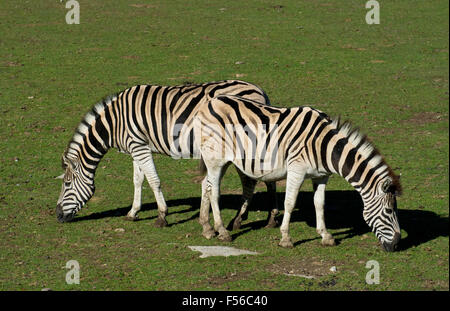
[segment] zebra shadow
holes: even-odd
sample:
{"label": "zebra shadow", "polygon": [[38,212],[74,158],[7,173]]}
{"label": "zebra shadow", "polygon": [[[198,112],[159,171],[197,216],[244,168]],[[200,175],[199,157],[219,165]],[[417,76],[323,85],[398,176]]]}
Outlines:
{"label": "zebra shadow", "polygon": [[[340,232],[334,233],[337,244],[342,240],[370,232],[370,229],[365,222],[362,215],[363,205],[359,192],[349,190],[345,191],[338,191],[328,190],[326,194],[325,219],[326,227],[333,230],[345,230]],[[440,237],[448,237],[449,227],[449,219],[423,208],[405,210],[399,207],[399,218],[400,226],[407,234],[400,242],[398,250],[402,251],[422,244]],[[291,223],[303,222],[314,229],[316,225],[315,211],[313,201],[313,192],[300,191],[296,205],[291,216]],[[169,215],[196,212],[190,216],[169,224],[168,227],[198,219],[201,197],[191,197],[166,201]],[[89,215],[76,217],[73,221],[82,221],[125,216],[132,206],[128,206],[95,213]],[[254,196],[248,210],[250,214],[257,211],[269,213],[272,208],[269,204],[269,200],[266,192],[258,192]],[[230,194],[223,194],[220,199],[221,210],[232,209],[237,213],[242,203],[242,195]],[[232,233],[233,239],[252,230],[263,229],[268,222],[264,216],[264,220],[248,221],[243,222],[240,230]],[[280,212],[276,219],[280,225],[283,215],[284,192],[277,192],[277,198]],[[157,210],[157,206],[155,202],[142,204],[141,211]],[[147,221],[155,219],[156,215],[138,219],[137,221]],[[320,239],[320,235],[313,239],[297,241],[294,246],[311,240]],[[188,206],[178,210],[170,209],[179,206]],[[229,228],[233,220],[227,222]]]}
{"label": "zebra shadow", "polygon": [[[327,190],[326,194],[325,221],[327,229],[340,230],[344,230],[333,234],[338,245],[341,240],[362,235],[371,231],[363,218],[363,202],[358,192],[350,190],[344,191],[339,191]],[[401,229],[408,233],[401,240],[399,244],[398,251],[406,250],[412,247],[417,246],[440,237],[448,237],[449,229],[449,217],[441,216],[423,207],[415,209],[401,209],[401,202],[398,214]],[[310,227],[316,228],[316,218],[313,200],[313,192],[300,191],[297,202],[292,214],[290,223],[304,222]],[[250,211],[263,210],[269,212],[272,207],[267,205],[268,200],[265,193],[256,193],[249,208]],[[266,225],[266,220],[261,220],[244,224],[241,228],[259,229]],[[281,224],[284,199],[285,193],[277,193],[278,206],[281,212],[276,218],[278,223]],[[293,245],[297,245],[312,240],[321,239],[321,236],[311,239],[298,241]]]}
{"label": "zebra shadow", "polygon": [[[180,220],[174,223],[168,224],[168,228],[173,225],[179,224],[193,220],[199,217],[199,211],[201,199],[200,197],[191,197],[193,198],[178,199],[165,201],[169,210],[168,213],[171,214],[186,213],[194,211],[198,211],[190,217],[182,220]],[[131,209],[131,205],[128,206],[99,212],[95,212],[85,216],[79,216],[74,218],[73,222],[95,220],[106,218],[122,217],[124,218]],[[141,206],[141,211],[157,210],[157,205],[155,201],[150,203],[146,203]],[[144,217],[140,217],[134,222],[138,222],[152,220],[157,218],[157,214],[153,216]],[[172,207],[183,206],[185,205],[189,206],[188,208],[180,210],[175,211],[170,209]]]}

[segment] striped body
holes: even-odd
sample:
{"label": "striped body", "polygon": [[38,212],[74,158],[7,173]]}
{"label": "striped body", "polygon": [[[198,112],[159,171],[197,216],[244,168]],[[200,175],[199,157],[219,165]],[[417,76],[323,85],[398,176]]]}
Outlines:
{"label": "striped body", "polygon": [[[384,246],[389,250],[396,245],[400,237],[400,229],[398,225],[395,194],[400,188],[397,178],[379,153],[365,137],[347,123],[340,124],[338,120],[333,120],[321,111],[309,107],[283,108],[267,107],[257,102],[234,96],[223,95],[212,99],[209,104],[200,108],[196,114],[194,129],[199,151],[208,170],[208,185],[210,192],[204,191],[210,196],[214,212],[218,213],[218,206],[215,211],[213,201],[217,200],[218,190],[212,190],[220,185],[220,168],[231,162],[250,178],[271,182],[287,178],[285,206],[285,212],[281,229],[283,237],[281,244],[285,246],[293,246],[288,235],[289,217],[296,200],[299,188],[305,178],[312,178],[316,189],[315,200],[318,231],[322,236],[325,244],[332,244],[331,237],[326,231],[323,219],[324,189],[328,176],[334,173],[343,177],[361,194],[364,204],[363,216]],[[217,218],[216,226],[220,227],[221,220]]]}
{"label": "striped body", "polygon": [[[152,152],[160,153],[174,157],[192,158],[193,152],[193,139],[192,122],[194,114],[199,107],[213,97],[222,94],[234,94],[269,104],[268,99],[260,88],[246,82],[235,80],[214,82],[197,85],[163,86],[138,85],[125,90],[107,100],[102,102],[95,106],[91,113],[86,116],[82,124],[86,124],[86,127],[80,126],[74,136],[73,140],[69,145],[68,155],[73,151],[77,152],[77,146],[71,143],[84,139],[76,135],[95,134],[88,142],[94,144],[98,142],[102,147],[91,153],[92,157],[99,159],[104,153],[106,148],[116,148],[125,153],[132,153],[135,145],[149,145]],[[92,127],[94,117],[99,122]]]}
{"label": "striped body", "polygon": [[194,155],[193,116],[198,108],[207,103],[209,99],[220,94],[233,94],[256,100],[270,105],[267,95],[257,86],[240,80],[228,80],[195,85],[165,86],[139,85],[125,90],[98,103],[84,118],[76,130],[63,156],[63,167],[65,171],[64,182],[57,205],[58,219],[63,222],[71,220],[75,214],[94,194],[94,179],[95,171],[101,159],[110,148],[116,148],[120,151],[130,154],[133,158],[135,193],[133,204],[128,217],[134,220],[141,206],[141,190],[144,177],[146,177],[155,195],[159,211],[158,225],[164,225],[167,208],[160,186],[160,182],[152,158],[152,153],[160,153],[176,158],[190,158]]}

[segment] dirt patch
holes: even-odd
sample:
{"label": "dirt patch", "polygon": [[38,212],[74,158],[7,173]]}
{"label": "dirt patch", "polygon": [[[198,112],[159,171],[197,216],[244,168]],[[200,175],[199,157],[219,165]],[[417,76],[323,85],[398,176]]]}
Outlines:
{"label": "dirt patch", "polygon": [[330,262],[315,258],[309,259],[285,259],[269,265],[266,269],[271,272],[277,274],[282,274],[287,276],[298,277],[313,279],[335,273],[335,272],[330,271],[330,268],[335,267],[339,272],[339,265],[334,262]]}
{"label": "dirt patch", "polygon": [[139,60],[140,58],[139,56],[133,55],[125,55],[127,56],[122,56],[123,59],[135,60]]}
{"label": "dirt patch", "polygon": [[439,122],[446,118],[443,114],[435,112],[421,112],[413,115],[410,119],[403,121],[405,123],[411,123],[417,125],[421,125]]}
{"label": "dirt patch", "polygon": [[[206,281],[208,284],[215,288],[219,288],[223,285],[228,283],[237,281],[241,280],[245,280],[248,279],[249,275],[248,273],[242,272],[232,272],[230,273],[225,274],[227,275],[220,276],[216,276],[207,278]],[[225,288],[228,289],[230,288]]]}
{"label": "dirt patch", "polygon": [[342,46],[341,47],[341,48],[348,49],[350,49],[358,51],[365,51],[368,49],[361,47],[357,47],[350,44],[346,44]]}
{"label": "dirt patch", "polygon": [[197,169],[190,169],[185,171],[185,175],[186,174],[189,176],[194,176],[192,177],[191,177],[191,181],[196,184],[201,184],[205,176],[200,174],[200,171]]}
{"label": "dirt patch", "polygon": [[157,8],[157,6],[152,4],[130,4],[131,7],[140,8]]}
{"label": "dirt patch", "polygon": [[3,62],[3,65],[7,67],[15,67],[24,66],[24,64],[18,62],[12,61],[5,61],[7,62]]}

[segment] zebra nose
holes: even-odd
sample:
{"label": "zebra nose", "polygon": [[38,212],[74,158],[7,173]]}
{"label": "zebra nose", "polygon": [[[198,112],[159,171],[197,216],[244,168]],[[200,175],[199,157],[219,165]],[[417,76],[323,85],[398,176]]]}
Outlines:
{"label": "zebra nose", "polygon": [[62,208],[60,204],[57,204],[56,210],[56,214],[58,222],[62,223],[63,221],[64,223],[64,214]]}
{"label": "zebra nose", "polygon": [[384,242],[382,243],[384,250],[388,252],[392,252],[396,250],[399,242],[401,238],[401,234],[399,232],[395,232],[394,235],[393,240],[390,242]]}
{"label": "zebra nose", "polygon": [[401,236],[400,232],[395,232],[392,244],[396,245],[395,246],[395,248],[398,244],[401,238]]}
{"label": "zebra nose", "polygon": [[58,222],[62,223],[66,222],[70,222],[74,217],[74,215],[73,213],[69,214],[64,214],[61,204],[57,204],[56,210],[56,214]]}

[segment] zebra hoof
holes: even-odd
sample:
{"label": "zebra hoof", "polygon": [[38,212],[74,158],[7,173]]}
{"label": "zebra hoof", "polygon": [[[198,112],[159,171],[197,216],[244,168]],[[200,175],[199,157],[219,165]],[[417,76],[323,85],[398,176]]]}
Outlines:
{"label": "zebra hoof", "polygon": [[269,221],[265,227],[266,228],[274,228],[278,226],[278,222],[274,220],[269,220]]}
{"label": "zebra hoof", "polygon": [[124,220],[129,221],[136,221],[140,218],[137,216],[130,216],[128,215],[124,217]]}
{"label": "zebra hoof", "polygon": [[154,224],[156,226],[154,227],[161,228],[166,227],[168,223],[167,222],[166,220],[158,217]]}
{"label": "zebra hoof", "polygon": [[235,221],[233,224],[232,230],[234,231],[235,230],[239,230],[241,226],[241,222],[239,221],[240,222]]}
{"label": "zebra hoof", "polygon": [[293,244],[290,238],[286,238],[288,239],[282,239],[279,244],[279,246],[283,247],[284,248],[293,248]]}
{"label": "zebra hoof", "polygon": [[334,239],[332,238],[328,239],[322,239],[321,245],[322,244],[324,246],[335,246],[336,244]]}
{"label": "zebra hoof", "polygon": [[231,236],[227,233],[228,234],[219,234],[218,236],[218,240],[222,241],[223,242],[231,242],[232,240]]}
{"label": "zebra hoof", "polygon": [[215,238],[215,231],[211,229],[211,230],[204,231],[202,234],[207,240],[208,238],[208,240],[213,238],[214,236]]}

